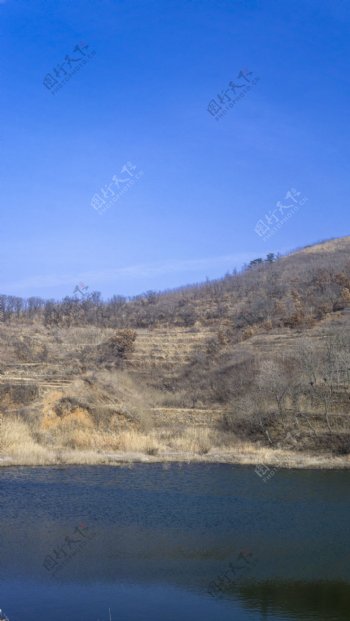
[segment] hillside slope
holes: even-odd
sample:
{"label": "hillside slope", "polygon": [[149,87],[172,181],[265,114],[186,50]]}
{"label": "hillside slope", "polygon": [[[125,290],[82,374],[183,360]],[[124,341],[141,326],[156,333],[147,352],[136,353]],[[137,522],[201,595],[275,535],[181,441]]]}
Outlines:
{"label": "hillside slope", "polygon": [[350,437],[348,421],[350,414],[350,236],[298,250],[285,257],[258,258],[238,274],[228,274],[223,279],[163,293],[148,292],[129,301],[116,296],[104,304],[97,293],[82,299],[67,298],[60,303],[1,295],[2,320],[0,327],[0,463],[113,462],[117,460],[141,458],[151,460],[184,459],[276,463],[287,465],[348,465],[350,461]]}

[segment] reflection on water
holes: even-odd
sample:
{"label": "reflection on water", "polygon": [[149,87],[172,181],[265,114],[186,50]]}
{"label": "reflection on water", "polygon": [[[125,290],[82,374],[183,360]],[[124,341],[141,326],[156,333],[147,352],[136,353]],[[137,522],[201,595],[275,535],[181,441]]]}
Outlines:
{"label": "reflection on water", "polygon": [[282,582],[276,581],[251,584],[238,588],[233,587],[231,591],[231,597],[238,597],[247,608],[259,611],[262,618],[288,618],[303,621],[314,619],[345,621],[349,621],[350,601],[350,593],[349,584],[345,582],[312,582],[308,583],[298,582]]}
{"label": "reflection on water", "polygon": [[[262,485],[253,468],[201,464],[183,466],[137,465],[132,468],[86,467],[54,468],[12,468],[0,470],[0,605],[12,621],[63,621],[108,621],[110,607],[113,619],[133,620],[222,619],[255,620],[259,619],[316,621],[343,621],[350,618],[349,585],[350,581],[348,492],[350,472],[280,471],[267,485]],[[222,585],[214,592],[210,587],[213,583]]]}

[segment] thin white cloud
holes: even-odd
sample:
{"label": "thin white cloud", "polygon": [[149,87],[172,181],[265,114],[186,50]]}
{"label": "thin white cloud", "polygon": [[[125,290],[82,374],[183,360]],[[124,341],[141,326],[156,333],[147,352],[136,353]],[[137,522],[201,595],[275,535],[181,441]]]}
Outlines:
{"label": "thin white cloud", "polygon": [[1,287],[4,292],[20,294],[22,290],[53,288],[75,284],[79,280],[88,283],[90,288],[95,285],[99,286],[103,283],[115,283],[119,280],[126,280],[144,278],[151,278],[162,275],[178,273],[186,273],[200,271],[215,268],[222,268],[222,270],[232,269],[247,262],[256,256],[256,253],[239,253],[234,255],[230,255],[208,258],[170,261],[162,263],[139,264],[117,268],[109,268],[102,270],[95,270],[71,274],[38,275],[6,284],[5,282]]}

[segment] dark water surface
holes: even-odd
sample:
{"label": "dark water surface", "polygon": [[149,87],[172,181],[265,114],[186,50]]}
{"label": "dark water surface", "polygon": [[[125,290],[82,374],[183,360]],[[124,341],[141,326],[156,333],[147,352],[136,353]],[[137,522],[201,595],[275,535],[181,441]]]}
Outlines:
{"label": "dark water surface", "polygon": [[350,621],[350,471],[279,471],[265,485],[252,468],[224,465],[136,465],[130,468],[87,467],[47,468],[0,468],[0,606],[13,621],[109,621],[109,607],[113,621],[176,621],[252,620]]}

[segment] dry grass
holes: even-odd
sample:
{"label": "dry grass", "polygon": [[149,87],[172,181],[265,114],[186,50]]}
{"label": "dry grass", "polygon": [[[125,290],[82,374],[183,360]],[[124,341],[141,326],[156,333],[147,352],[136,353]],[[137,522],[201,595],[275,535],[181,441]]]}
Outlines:
{"label": "dry grass", "polygon": [[129,431],[125,432],[122,432],[117,439],[118,449],[124,452],[138,452],[147,454],[151,455],[153,454],[157,454],[160,448],[160,444],[154,436],[153,434],[144,434],[133,431]]}
{"label": "dry grass", "polygon": [[202,428],[190,427],[185,429],[171,441],[170,446],[174,449],[179,451],[192,453],[195,454],[206,454],[215,446],[217,439],[217,435],[213,430],[206,428]]}
{"label": "dry grass", "polygon": [[5,455],[11,457],[16,464],[43,464],[50,460],[50,451],[46,448],[38,444],[33,438],[27,425],[17,417],[7,420],[2,417],[0,419],[0,453]]}
{"label": "dry grass", "polygon": [[292,451],[272,449],[239,440],[232,434],[228,436],[209,428],[185,427],[181,429],[167,428],[153,430],[148,434],[133,430],[110,433],[89,428],[81,429],[76,427],[62,428],[51,435],[50,446],[43,446],[35,440],[27,424],[16,417],[5,419],[3,416],[0,420],[0,466],[13,465],[90,464],[118,464],[138,462],[202,461],[251,465],[262,464],[277,467],[292,468],[346,468],[350,467],[350,456],[335,457],[330,455],[297,454]]}
{"label": "dry grass", "polygon": [[298,250],[298,254],[309,254],[316,253],[335,252],[341,249],[348,249],[350,240],[350,236],[345,236],[345,237],[333,239],[318,243],[319,244],[314,244]]}
{"label": "dry grass", "polygon": [[12,452],[13,450],[17,450],[21,447],[32,446],[34,442],[27,425],[19,419],[14,417],[9,420],[2,418],[0,420],[0,447],[2,452]]}

